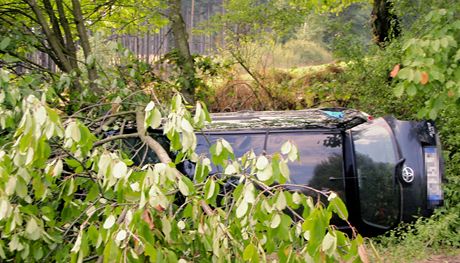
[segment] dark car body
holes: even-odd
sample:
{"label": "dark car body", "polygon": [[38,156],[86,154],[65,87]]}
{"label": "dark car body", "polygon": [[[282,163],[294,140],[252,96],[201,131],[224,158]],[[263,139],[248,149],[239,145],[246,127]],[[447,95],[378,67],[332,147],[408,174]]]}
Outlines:
{"label": "dark car body", "polygon": [[[439,140],[433,123],[429,121],[401,121],[391,117],[386,117],[373,119],[368,115],[356,110],[334,108],[291,111],[220,113],[212,115],[213,122],[196,135],[198,143],[196,150],[198,154],[209,154],[209,146],[222,137],[230,143],[237,158],[252,149],[256,155],[264,154],[269,155],[275,152],[279,152],[282,144],[289,140],[295,144],[299,151],[300,160],[289,164],[291,184],[311,186],[319,190],[336,192],[345,202],[349,211],[349,221],[363,233],[377,234],[385,231],[404,221],[413,221],[417,216],[429,216],[434,208],[442,204],[443,196],[441,188],[442,164]],[[193,176],[193,163],[185,163],[182,167],[184,173]]]}

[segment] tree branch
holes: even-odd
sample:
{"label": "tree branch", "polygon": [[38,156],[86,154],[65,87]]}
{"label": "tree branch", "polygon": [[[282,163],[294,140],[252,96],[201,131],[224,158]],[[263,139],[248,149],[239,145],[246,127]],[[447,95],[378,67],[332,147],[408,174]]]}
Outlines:
{"label": "tree branch", "polygon": [[46,19],[43,15],[40,9],[37,4],[36,0],[24,0],[29,5],[36,17],[38,21],[41,28],[45,34],[47,38],[46,38],[52,49],[56,55],[57,58],[60,63],[55,64],[62,65],[61,69],[65,72],[70,73],[73,69],[67,58],[64,53],[60,43],[58,39],[54,34],[50,28]]}
{"label": "tree branch", "polygon": [[[85,58],[85,61],[89,57],[91,53],[91,49],[88,36],[86,26],[85,28],[81,7],[79,0],[72,0],[72,4],[73,8],[72,12],[73,14],[75,23],[77,28],[78,34],[81,44]],[[86,68],[88,73],[88,77],[90,82],[91,91],[95,93],[100,93],[101,91],[97,85],[96,81],[98,77],[97,71],[94,62],[91,66],[86,63]]]}
{"label": "tree branch", "polygon": [[123,139],[130,138],[140,137],[138,133],[131,133],[129,134],[121,134],[108,137],[94,143],[93,146],[94,147],[96,147],[102,145],[111,141]]}
{"label": "tree branch", "polygon": [[[243,68],[265,92],[270,99],[272,103],[275,99],[272,95],[268,88],[259,80],[258,76],[253,72],[249,68],[244,61],[239,55],[232,51],[230,51],[231,55],[235,58],[239,65],[243,67]],[[272,108],[272,105],[269,105],[270,108]]]}
{"label": "tree branch", "polygon": [[[138,107],[136,114],[136,121],[138,133],[141,140],[147,144],[156,154],[162,163],[168,164],[172,161],[168,154],[165,150],[158,142],[148,135],[146,134],[146,130],[144,124],[144,116],[142,107]],[[203,200],[200,200],[200,204],[204,212],[208,215],[213,215],[214,213],[210,206]],[[176,169],[176,177],[179,178],[183,175]]]}
{"label": "tree branch", "polygon": [[59,16],[59,20],[62,27],[64,31],[65,39],[65,44],[70,57],[69,59],[71,64],[76,68],[78,68],[76,52],[76,47],[73,41],[73,39],[69,23],[65,14],[65,11],[63,5],[62,0],[56,0],[57,7]]}
{"label": "tree branch", "polygon": [[161,162],[167,164],[171,162],[173,162],[172,161],[165,149],[154,139],[151,136],[147,135],[144,123],[144,110],[142,107],[138,107],[136,113],[136,122],[139,138],[145,143],[153,150],[158,157]]}

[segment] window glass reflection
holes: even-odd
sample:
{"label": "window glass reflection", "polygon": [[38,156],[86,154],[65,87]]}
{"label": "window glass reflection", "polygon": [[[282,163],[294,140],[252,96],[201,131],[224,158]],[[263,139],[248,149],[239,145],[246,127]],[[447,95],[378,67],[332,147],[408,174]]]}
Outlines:
{"label": "window glass reflection", "polygon": [[272,154],[275,152],[280,152],[281,146],[288,140],[292,141],[298,148],[300,157],[299,161],[289,163],[290,174],[292,184],[302,184],[310,186],[316,189],[325,191],[334,190],[344,199],[343,188],[343,167],[342,136],[339,134],[330,134],[306,132],[281,132],[279,133],[270,133],[268,138],[267,147],[267,154]]}
{"label": "window glass reflection", "polygon": [[354,145],[359,189],[361,211],[361,215],[364,221],[386,227],[391,226],[397,219],[399,212],[399,193],[394,180],[394,171],[397,160],[396,155],[396,150],[391,136],[390,129],[383,120],[376,120],[372,124],[362,125],[358,128],[354,129],[352,133]]}
{"label": "window glass reflection", "polygon": [[[215,144],[217,140],[222,138],[229,142],[233,149],[235,157],[236,158],[242,157],[246,153],[253,150],[256,155],[260,155],[262,153],[265,141],[265,133],[227,134],[216,134],[197,134],[197,144],[196,153],[200,155],[203,154],[208,157],[210,157],[209,149],[211,145]],[[218,170],[213,166],[213,173],[217,172],[222,172],[220,166]]]}

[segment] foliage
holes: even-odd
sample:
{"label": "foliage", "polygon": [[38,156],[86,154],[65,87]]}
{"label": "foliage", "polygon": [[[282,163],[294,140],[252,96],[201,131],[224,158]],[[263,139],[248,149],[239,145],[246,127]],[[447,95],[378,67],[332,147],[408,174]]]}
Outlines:
{"label": "foliage", "polygon": [[341,12],[337,13],[332,12],[314,13],[309,14],[301,28],[296,33],[296,38],[312,41],[330,50],[338,50],[335,42],[337,38],[342,38],[349,36],[348,40],[353,46],[364,47],[369,46],[371,38],[369,14],[371,11],[371,5],[367,2],[358,2],[344,8]]}
{"label": "foliage", "polygon": [[[210,156],[198,156],[194,151],[196,144],[195,129],[200,129],[210,118],[203,104],[198,103],[194,114],[188,111],[180,95],[175,95],[170,107],[152,102],[148,103],[149,97],[139,92],[123,97],[114,97],[107,103],[88,105],[69,116],[57,109],[56,98],[46,82],[33,91],[28,91],[29,84],[1,69],[2,96],[5,100],[1,110],[12,114],[1,115],[3,145],[0,152],[0,258],[22,261],[64,261],[79,262],[101,258],[104,262],[125,261],[265,261],[274,254],[282,261],[315,261],[358,260],[363,255],[362,238],[358,235],[352,239],[329,224],[333,213],[346,220],[348,215],[343,203],[334,192],[321,193],[330,199],[326,207],[302,193],[286,191],[282,184],[289,180],[288,162],[297,160],[297,148],[289,142],[285,143],[278,154],[271,156],[256,156],[250,152],[241,157],[234,156],[232,146],[222,139],[210,146]],[[161,125],[176,155],[159,163],[150,163],[141,167],[131,161],[133,155],[123,150],[117,139],[137,137],[149,145],[149,135],[141,132],[144,124],[154,129]],[[195,175],[192,179],[182,175],[175,166],[188,159],[196,163]],[[223,196],[221,190],[229,177],[239,180],[234,190]],[[132,107],[136,107],[137,132],[131,132],[125,122],[132,120]],[[211,166],[222,166],[224,174],[211,173]]]}
{"label": "foliage", "polygon": [[421,117],[428,117],[432,119],[436,119],[440,110],[444,108],[449,104],[455,103],[460,97],[458,86],[460,82],[460,69],[457,64],[460,60],[460,50],[457,42],[460,37],[460,22],[458,19],[458,14],[454,10],[438,9],[432,11],[424,18],[427,26],[426,33],[419,37],[408,39],[402,47],[402,63],[395,66],[393,73],[399,81],[394,90],[396,96],[400,97],[404,93],[412,97],[416,96],[425,98],[425,106],[417,113]]}
{"label": "foliage", "polygon": [[458,233],[460,229],[459,221],[460,201],[458,194],[460,184],[459,179],[458,138],[458,85],[460,78],[457,59],[459,34],[458,23],[458,5],[451,1],[442,2],[436,1],[394,1],[396,14],[402,21],[403,35],[398,39],[394,39],[384,48],[371,47],[367,49],[360,48],[356,45],[350,45],[354,39],[346,38],[337,41],[336,52],[343,60],[350,60],[338,80],[345,91],[352,95],[348,105],[368,112],[374,115],[392,114],[405,119],[428,118],[437,119],[437,125],[443,145],[446,175],[444,188],[445,198],[444,207],[438,209],[432,217],[427,219],[418,219],[415,224],[405,225],[396,230],[374,240],[379,251],[392,261],[412,261],[441,250],[459,246]]}
{"label": "foliage", "polygon": [[311,65],[324,64],[331,62],[332,58],[331,54],[325,49],[318,44],[308,41],[297,39],[292,39],[283,44],[277,44],[273,49],[272,53],[265,56],[272,57],[272,65],[277,68],[290,68],[299,67],[307,65]]}

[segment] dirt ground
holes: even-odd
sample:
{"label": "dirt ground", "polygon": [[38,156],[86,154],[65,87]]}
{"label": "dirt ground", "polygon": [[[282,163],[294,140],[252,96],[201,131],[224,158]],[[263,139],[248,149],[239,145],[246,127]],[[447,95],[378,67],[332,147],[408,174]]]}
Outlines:
{"label": "dirt ground", "polygon": [[431,256],[427,259],[421,261],[417,261],[417,262],[422,263],[460,263],[460,254],[455,254],[457,255],[435,255]]}

